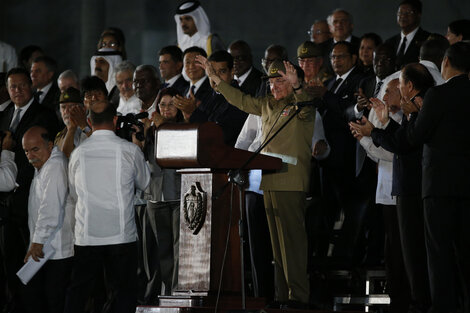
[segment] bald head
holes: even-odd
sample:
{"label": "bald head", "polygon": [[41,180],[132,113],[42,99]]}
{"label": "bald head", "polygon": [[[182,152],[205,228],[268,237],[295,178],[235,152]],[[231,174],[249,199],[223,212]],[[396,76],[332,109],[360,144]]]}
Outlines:
{"label": "bald head", "polygon": [[30,164],[32,164],[39,171],[49,158],[51,154],[53,147],[53,142],[50,135],[46,129],[42,127],[37,126],[33,126],[25,133],[22,140],[23,148]]}
{"label": "bald head", "polygon": [[392,114],[397,113],[400,109],[400,103],[401,95],[399,89],[399,78],[391,80],[388,84],[387,84],[383,98],[383,99],[389,110]]}

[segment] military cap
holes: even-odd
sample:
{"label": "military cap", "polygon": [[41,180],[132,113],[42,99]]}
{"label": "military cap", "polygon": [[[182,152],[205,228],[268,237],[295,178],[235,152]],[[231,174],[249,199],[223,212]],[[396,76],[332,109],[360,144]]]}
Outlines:
{"label": "military cap", "polygon": [[81,103],[82,101],[80,95],[80,91],[73,87],[69,87],[68,89],[61,93],[59,101],[61,103]]}
{"label": "military cap", "polygon": [[317,44],[313,42],[309,41],[306,41],[300,45],[297,50],[297,57],[300,58],[305,58],[318,57],[322,56],[322,51],[321,47]]}
{"label": "military cap", "polygon": [[270,78],[281,77],[281,75],[277,72],[282,71],[284,74],[286,71],[286,69],[284,65],[283,61],[278,59],[278,60],[273,61],[269,67],[268,71],[268,75],[265,77]]}

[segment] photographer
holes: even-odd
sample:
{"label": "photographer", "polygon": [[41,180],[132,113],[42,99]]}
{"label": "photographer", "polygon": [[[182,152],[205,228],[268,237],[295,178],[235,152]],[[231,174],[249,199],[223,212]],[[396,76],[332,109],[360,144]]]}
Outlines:
{"label": "photographer", "polygon": [[17,167],[14,161],[15,154],[12,150],[13,146],[13,141],[11,136],[11,132],[7,131],[1,131],[0,134],[1,141],[0,142],[1,149],[0,166],[0,192],[7,192],[12,190],[15,188],[16,184]]}

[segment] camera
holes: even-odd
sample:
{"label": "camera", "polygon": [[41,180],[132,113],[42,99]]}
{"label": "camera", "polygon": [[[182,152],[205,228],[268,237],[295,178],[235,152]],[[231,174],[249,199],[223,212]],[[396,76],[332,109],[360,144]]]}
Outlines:
{"label": "camera", "polygon": [[[142,112],[137,114],[129,113],[125,115],[118,116],[116,128],[116,135],[131,142],[132,142],[132,133],[135,132],[136,138],[140,141],[144,141],[144,124],[138,119],[147,118],[148,116],[148,112]],[[138,127],[138,131],[133,127],[134,125]]]}

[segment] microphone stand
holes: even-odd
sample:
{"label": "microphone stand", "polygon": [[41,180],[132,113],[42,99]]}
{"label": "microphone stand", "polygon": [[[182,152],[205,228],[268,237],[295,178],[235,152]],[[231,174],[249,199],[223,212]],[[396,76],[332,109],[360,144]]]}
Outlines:
{"label": "microphone stand", "polygon": [[261,152],[290,122],[293,118],[297,116],[304,106],[312,104],[310,102],[302,102],[298,103],[296,111],[282,124],[280,128],[247,159],[239,169],[228,171],[228,182],[223,186],[215,196],[216,200],[223,192],[229,184],[238,186],[240,199],[239,200],[240,217],[239,222],[240,251],[241,267],[242,308],[242,310],[236,312],[246,312],[246,302],[244,262],[244,228],[242,195],[244,194],[244,190],[246,183],[246,179],[241,173]]}

